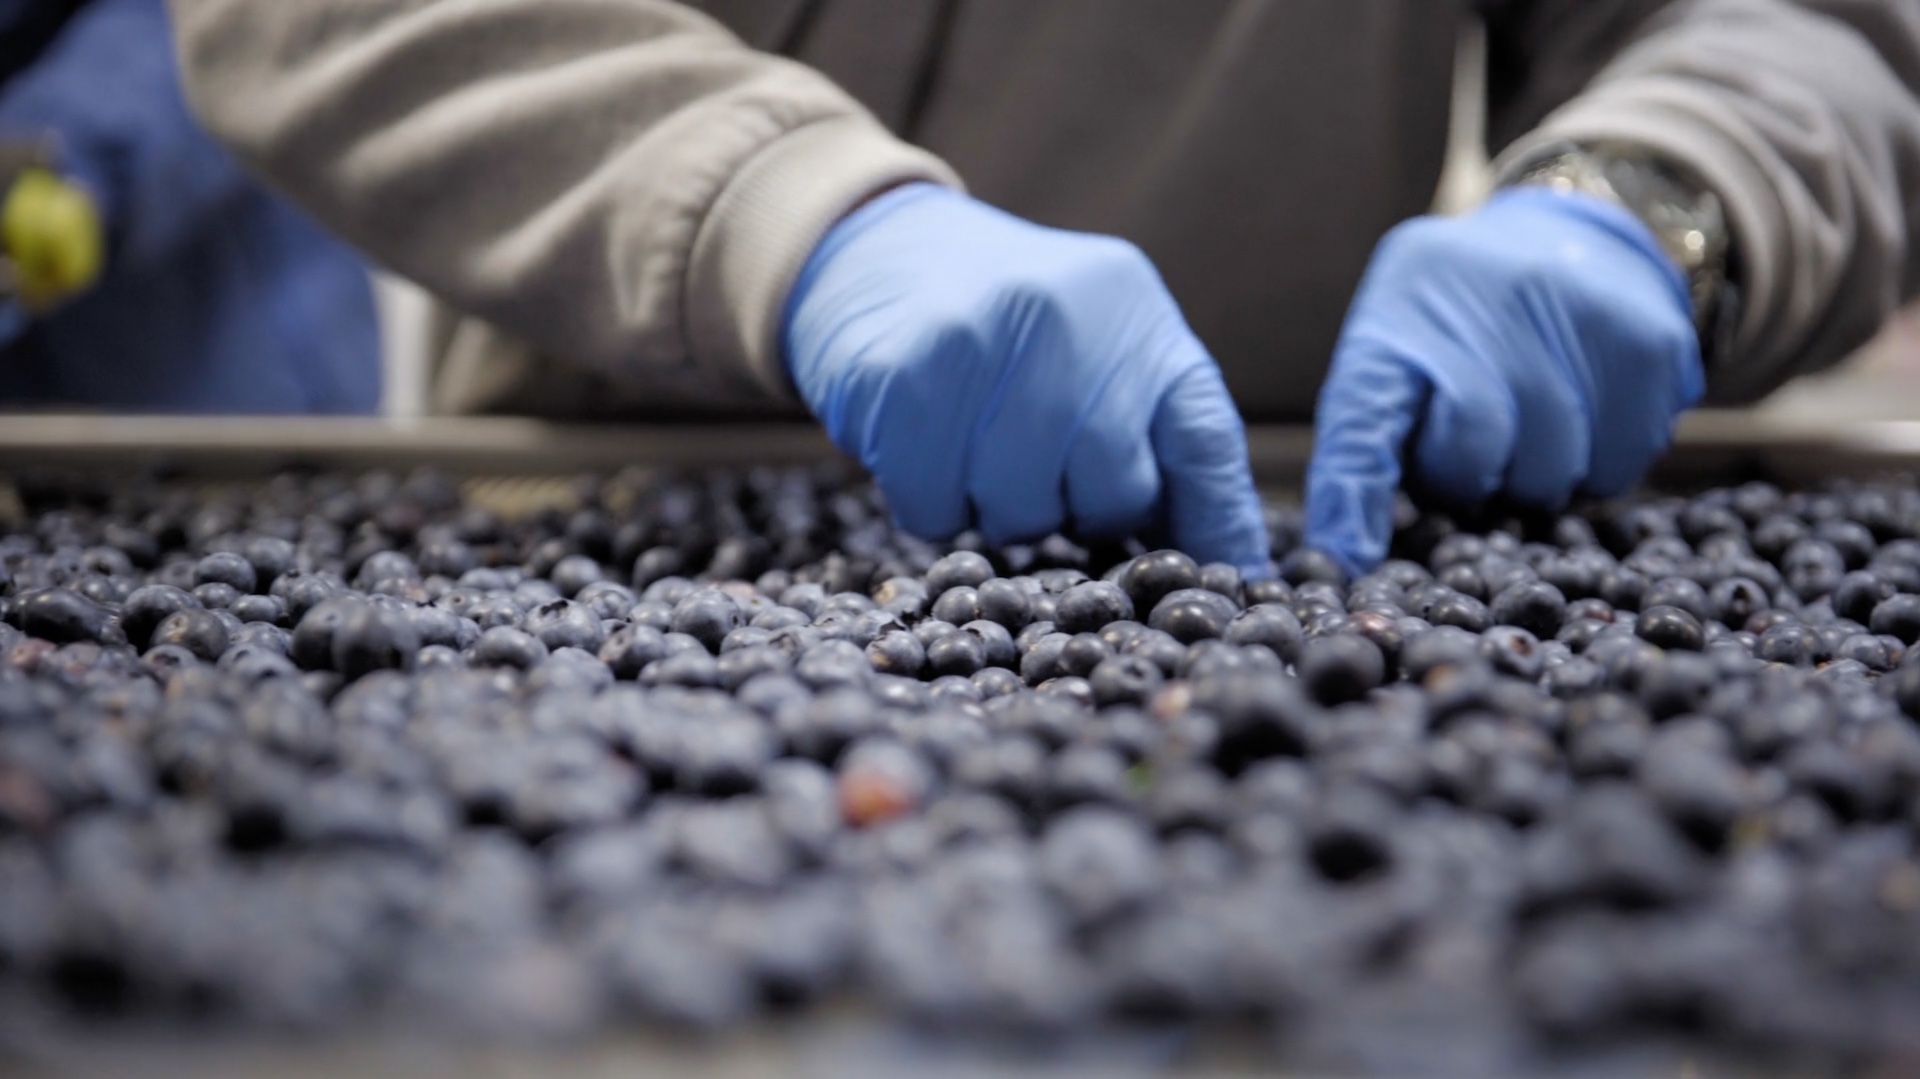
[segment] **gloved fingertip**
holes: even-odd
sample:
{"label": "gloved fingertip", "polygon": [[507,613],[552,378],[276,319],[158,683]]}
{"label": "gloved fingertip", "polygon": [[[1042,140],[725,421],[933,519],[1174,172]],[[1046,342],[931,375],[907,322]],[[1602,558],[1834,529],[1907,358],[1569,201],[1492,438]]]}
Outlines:
{"label": "gloved fingertip", "polygon": [[1328,554],[1351,578],[1366,573],[1384,559],[1391,536],[1395,486],[1368,478],[1355,482],[1352,477],[1322,471],[1309,478],[1305,545]]}

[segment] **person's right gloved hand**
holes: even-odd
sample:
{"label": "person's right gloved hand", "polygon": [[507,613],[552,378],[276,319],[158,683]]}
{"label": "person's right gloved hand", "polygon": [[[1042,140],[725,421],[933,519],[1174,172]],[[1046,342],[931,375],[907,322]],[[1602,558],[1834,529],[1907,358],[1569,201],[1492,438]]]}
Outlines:
{"label": "person's right gloved hand", "polygon": [[784,338],[788,367],[800,395],[837,445],[873,473],[901,525],[923,537],[946,538],[973,527],[995,543],[1035,538],[1069,527],[1090,535],[1130,535],[1164,525],[1175,543],[1198,560],[1227,562],[1254,576],[1268,572],[1269,550],[1248,460],[1244,429],[1216,364],[1192,332],[1146,256],[1122,240],[1040,227],[943,187],[915,183],[884,193],[839,221],[811,256],[789,298]]}

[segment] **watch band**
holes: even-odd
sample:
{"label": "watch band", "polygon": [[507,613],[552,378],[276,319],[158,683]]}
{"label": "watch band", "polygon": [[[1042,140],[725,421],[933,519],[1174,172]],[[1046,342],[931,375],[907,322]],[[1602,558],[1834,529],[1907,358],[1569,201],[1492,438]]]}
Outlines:
{"label": "watch band", "polygon": [[1535,185],[1602,198],[1630,211],[1650,228],[1663,249],[1686,274],[1704,358],[1710,367],[1728,352],[1738,320],[1739,294],[1735,281],[1735,250],[1720,196],[1668,160],[1643,147],[1611,142],[1590,144],[1562,143],[1548,147],[1518,174],[1511,185]]}

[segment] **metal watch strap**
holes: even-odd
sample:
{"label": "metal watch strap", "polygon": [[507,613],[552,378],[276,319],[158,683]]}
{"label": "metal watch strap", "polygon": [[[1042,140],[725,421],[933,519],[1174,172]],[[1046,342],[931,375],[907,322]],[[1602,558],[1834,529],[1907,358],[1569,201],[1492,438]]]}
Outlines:
{"label": "metal watch strap", "polygon": [[1650,228],[1667,254],[1681,267],[1688,281],[1704,357],[1710,367],[1729,349],[1738,320],[1739,296],[1733,274],[1735,251],[1720,197],[1667,160],[1642,147],[1622,143],[1562,144],[1547,149],[1517,176],[1513,185],[1537,185],[1604,198],[1632,212]]}

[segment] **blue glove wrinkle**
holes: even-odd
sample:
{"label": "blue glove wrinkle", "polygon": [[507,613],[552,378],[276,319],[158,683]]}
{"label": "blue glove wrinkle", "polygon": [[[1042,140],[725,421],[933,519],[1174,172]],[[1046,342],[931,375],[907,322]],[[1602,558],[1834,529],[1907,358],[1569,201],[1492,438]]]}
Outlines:
{"label": "blue glove wrinkle", "polygon": [[1518,448],[1504,477],[1504,488],[1517,500],[1555,510],[1562,509],[1574,490],[1587,480],[1592,456],[1591,434],[1597,419],[1591,403],[1593,379],[1583,368],[1567,359],[1579,346],[1572,319],[1552,287],[1532,281],[1519,288],[1510,301],[1521,309],[1520,332],[1508,334],[1504,348],[1524,359],[1530,350],[1534,363],[1521,362],[1514,367],[1514,445]]}
{"label": "blue glove wrinkle", "polygon": [[[1501,192],[1478,212],[1462,218],[1424,218],[1399,227],[1383,241],[1354,301],[1321,401],[1318,442],[1308,484],[1308,539],[1354,572],[1378,564],[1391,538],[1391,509],[1403,452],[1412,485],[1469,504],[1498,492],[1545,507],[1558,507],[1578,493],[1609,494],[1630,487],[1670,442],[1674,422],[1704,391],[1704,379],[1684,276],[1645,226],[1625,210],[1597,199],[1536,188]],[[1405,447],[1407,432],[1418,429],[1414,447]]]}
{"label": "blue glove wrinkle", "polygon": [[1000,544],[1050,531],[1068,517],[1063,468],[1082,418],[1065,410],[1072,404],[1048,392],[1044,383],[1058,373],[1041,367],[1037,357],[1085,354],[1051,295],[1040,288],[1020,284],[1007,295],[998,316],[1004,323],[1005,366],[961,453],[970,464],[964,486],[978,514],[978,526],[989,543]]}
{"label": "blue glove wrinkle", "polygon": [[807,262],[790,296],[785,322],[785,355],[797,390],[839,447],[857,456],[875,476],[903,528],[940,539],[972,524],[997,543],[1036,537],[1077,524],[1091,533],[1133,531],[1166,501],[1178,535],[1196,557],[1264,568],[1268,550],[1241,425],[1217,368],[1192,333],[1145,256],[1123,241],[1042,228],[945,189],[919,184],[880,196],[835,225]]}
{"label": "blue glove wrinkle", "polygon": [[1396,492],[1402,481],[1401,452],[1435,390],[1429,378],[1417,368],[1398,361],[1387,347],[1355,340],[1342,354],[1343,377],[1323,383],[1316,415],[1316,445],[1308,476],[1306,533],[1310,544],[1324,550],[1351,576],[1357,576],[1386,558]]}
{"label": "blue glove wrinkle", "polygon": [[[1163,466],[1169,513],[1176,545],[1199,561],[1232,563],[1247,577],[1259,580],[1270,573],[1270,549],[1247,458],[1245,428],[1216,365],[1192,367],[1163,400],[1152,424],[1152,440]],[[1221,498],[1221,492],[1245,491],[1247,499]]]}

